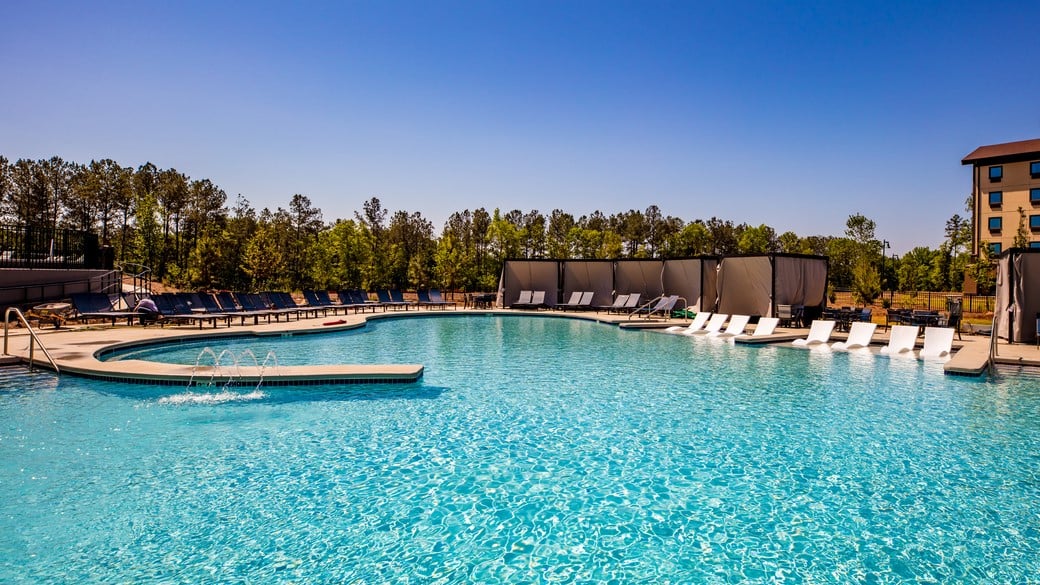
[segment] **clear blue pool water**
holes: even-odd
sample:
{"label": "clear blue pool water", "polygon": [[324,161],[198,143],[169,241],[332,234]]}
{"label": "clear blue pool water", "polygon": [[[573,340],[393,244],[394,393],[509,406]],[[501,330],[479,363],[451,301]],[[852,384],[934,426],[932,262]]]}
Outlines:
{"label": "clear blue pool water", "polygon": [[[756,348],[559,319],[514,317],[454,317],[396,320],[346,334],[232,342],[261,356],[273,347],[282,363],[388,361],[426,364],[425,379],[414,385],[246,388],[225,394],[13,372],[0,379],[0,582],[339,583],[787,583],[1030,582],[1040,571],[1040,387],[1035,378],[976,380],[943,376],[940,363],[767,347]],[[199,347],[158,351],[165,359],[195,363]]]}

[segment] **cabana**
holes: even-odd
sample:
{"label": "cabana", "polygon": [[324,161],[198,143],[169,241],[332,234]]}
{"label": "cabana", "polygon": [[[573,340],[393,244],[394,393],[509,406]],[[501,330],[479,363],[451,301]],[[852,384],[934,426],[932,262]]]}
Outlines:
{"label": "cabana", "polygon": [[556,305],[560,292],[560,262],[556,260],[507,260],[503,265],[499,286],[497,301],[497,306],[508,307],[517,302],[519,298],[521,290],[540,291],[545,291],[545,305],[551,307]]}
{"label": "cabana", "polygon": [[568,299],[573,292],[594,292],[590,306],[603,306],[610,305],[613,301],[613,282],[614,262],[610,260],[563,260],[562,265],[562,294],[564,299]]}
{"label": "cabana", "polygon": [[1036,343],[1038,318],[1040,314],[1040,250],[1013,248],[1004,252],[999,258],[998,263],[996,289],[996,335],[1013,343]]}
{"label": "cabana", "polygon": [[663,261],[662,279],[663,289],[670,294],[676,294],[685,299],[688,308],[698,312],[715,310],[717,295],[717,270],[719,259],[712,257],[673,259]]}
{"label": "cabana", "polygon": [[723,258],[719,264],[717,288],[718,293],[717,312],[776,317],[776,305],[803,305],[806,309],[806,317],[812,318],[820,314],[825,301],[828,264],[827,257],[795,254],[768,254],[764,255],[731,256]]}
{"label": "cabana", "polygon": [[664,294],[665,291],[662,278],[663,260],[624,259],[616,261],[614,273],[614,290],[619,294],[641,293],[642,305]]}

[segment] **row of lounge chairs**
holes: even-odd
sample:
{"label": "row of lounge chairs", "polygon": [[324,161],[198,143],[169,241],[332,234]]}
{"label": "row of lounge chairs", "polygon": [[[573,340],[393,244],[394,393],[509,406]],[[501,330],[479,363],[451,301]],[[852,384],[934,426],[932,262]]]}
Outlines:
{"label": "row of lounge chairs", "polygon": [[[950,355],[955,329],[947,327],[925,326],[923,347],[917,355],[921,358],[940,358]],[[913,355],[920,330],[918,326],[904,325],[892,325],[888,344],[879,349],[881,353],[889,355]],[[871,322],[853,322],[846,340],[833,343],[829,347],[834,350],[846,351],[868,347],[871,343],[877,325]],[[806,338],[793,340],[793,345],[803,347],[827,345],[835,325],[834,320],[814,320]]]}
{"label": "row of lounge chairs", "polygon": [[[420,291],[416,302],[405,301],[399,293],[393,294],[389,291],[380,291],[378,301],[372,301],[365,292],[358,290],[337,291],[338,301],[333,301],[329,292],[308,290],[303,292],[307,304],[298,304],[289,293],[272,291],[261,293],[230,292],[208,293],[165,293],[150,295],[132,295],[93,293],[79,293],[71,295],[71,301],[76,313],[73,318],[81,320],[97,320],[110,321],[113,325],[124,318],[130,325],[136,320],[142,323],[180,323],[197,324],[200,328],[207,324],[217,327],[221,322],[228,326],[237,318],[243,325],[249,318],[257,325],[262,318],[269,323],[273,320],[318,316],[350,311],[358,312],[409,308],[413,307],[441,308],[454,307],[457,303],[444,300],[437,290]],[[148,297],[155,303],[158,313],[134,309],[140,299]]]}
{"label": "row of lounge chairs", "polygon": [[[688,326],[675,326],[667,328],[666,332],[688,335],[704,335],[710,337],[736,337],[746,335],[745,331],[750,321],[751,317],[747,315],[731,315],[720,313],[712,313],[703,311],[696,314],[694,318]],[[760,337],[773,334],[779,322],[779,318],[771,317],[761,317],[751,337]],[[726,325],[725,330],[721,328]]]}
{"label": "row of lounge chairs", "polygon": [[548,305],[545,300],[546,291],[521,290],[517,301],[509,306],[514,309],[536,309],[549,308],[574,311],[589,310],[604,311],[608,313],[627,314],[631,317],[641,316],[647,318],[658,316],[669,317],[680,300],[679,295],[663,295],[641,305],[641,293],[619,294],[610,305],[593,305],[594,291],[573,291],[567,301],[553,306]]}
{"label": "row of lounge chairs", "polygon": [[[794,340],[792,344],[799,347],[826,346],[833,350],[846,351],[869,347],[877,326],[874,322],[856,322],[852,323],[846,340],[827,345],[836,324],[834,320],[820,320],[812,321],[807,337]],[[751,319],[746,315],[730,315],[718,313],[699,312],[688,326],[674,326],[667,328],[665,332],[689,335],[704,335],[710,337],[736,337],[746,335],[745,331]],[[941,358],[950,354],[955,330],[952,328],[925,326],[923,347],[917,355],[921,358]],[[913,355],[919,330],[917,326],[894,325],[892,329],[888,344],[880,349],[881,353],[892,355]],[[761,317],[751,337],[759,337],[773,334],[779,322],[779,318]]]}

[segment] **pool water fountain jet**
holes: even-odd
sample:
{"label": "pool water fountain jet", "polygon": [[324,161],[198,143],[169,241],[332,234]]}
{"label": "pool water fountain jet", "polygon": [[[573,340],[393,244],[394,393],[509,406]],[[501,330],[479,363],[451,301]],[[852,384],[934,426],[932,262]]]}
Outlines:
{"label": "pool water fountain jet", "polygon": [[[196,359],[191,376],[187,385],[189,389],[195,384],[195,379],[201,362],[203,357],[208,354],[212,357],[215,371],[219,363],[219,358],[212,348],[207,346],[200,351]],[[212,387],[212,378],[208,385]]]}
{"label": "pool water fountain jet", "polygon": [[215,379],[219,372],[220,366],[225,356],[230,356],[233,361],[234,370],[228,370],[227,379],[222,387],[222,391],[226,392],[236,376],[240,378],[240,366],[238,356],[230,349],[224,349],[218,354],[209,385],[214,387],[215,383]]}
{"label": "pool water fountain jet", "polygon": [[197,385],[196,381],[199,369],[205,356],[210,356],[213,361],[213,367],[209,381],[204,385],[211,388],[216,386],[216,378],[222,374],[227,358],[231,360],[226,373],[227,379],[221,387],[221,393],[229,392],[236,379],[242,379],[241,367],[243,360],[250,359],[253,363],[254,368],[259,372],[257,384],[254,389],[254,393],[259,392],[262,386],[265,374],[271,362],[276,370],[279,366],[277,355],[273,350],[268,351],[262,362],[257,357],[251,349],[247,348],[238,353],[230,349],[224,349],[218,354],[208,346],[199,351],[187,386],[189,389]]}
{"label": "pool water fountain jet", "polygon": [[266,355],[260,368],[259,378],[255,390],[259,391],[263,382],[264,374],[269,362],[273,358],[275,371],[279,368],[278,359],[276,354],[273,350],[269,350]]}

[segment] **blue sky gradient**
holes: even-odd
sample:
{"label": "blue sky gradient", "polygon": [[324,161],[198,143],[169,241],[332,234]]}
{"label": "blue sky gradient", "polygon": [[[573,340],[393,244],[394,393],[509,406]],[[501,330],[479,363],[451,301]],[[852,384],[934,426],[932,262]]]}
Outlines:
{"label": "blue sky gradient", "polygon": [[842,235],[847,216],[860,212],[878,222],[877,236],[891,241],[894,253],[942,243],[945,220],[962,208],[971,188],[969,171],[959,160],[979,145],[1040,137],[1039,2],[914,2],[910,3],[530,2],[83,3],[5,2],[0,40],[0,153],[11,159],[62,157],[79,163],[105,157],[135,167],[148,161],[217,183],[230,197],[242,194],[257,208],[286,206],[294,193],[307,195],[329,221],[352,216],[373,195],[391,210],[421,211],[439,229],[451,211],[477,208],[612,213],[654,205],[687,221],[717,217],[806,235]]}

